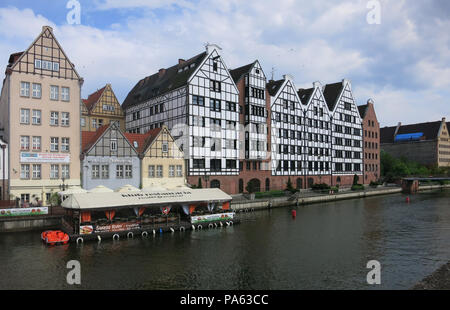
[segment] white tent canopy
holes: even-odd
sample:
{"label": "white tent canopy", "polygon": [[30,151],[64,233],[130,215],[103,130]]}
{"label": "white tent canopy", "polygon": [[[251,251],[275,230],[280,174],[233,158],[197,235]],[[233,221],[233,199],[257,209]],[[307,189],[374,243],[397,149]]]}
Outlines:
{"label": "white tent canopy", "polygon": [[154,206],[159,206],[179,204],[210,203],[221,203],[231,201],[233,198],[219,189],[215,188],[213,189],[204,189],[174,190],[170,191],[168,190],[149,192],[137,192],[121,193],[117,192],[109,193],[98,193],[76,194],[71,195],[62,203],[62,207],[69,209],[87,210],[104,209],[108,209],[121,207]]}
{"label": "white tent canopy", "polygon": [[98,186],[88,191],[88,193],[111,193],[115,192],[113,190],[101,185]]}
{"label": "white tent canopy", "polygon": [[58,193],[61,196],[69,195],[73,194],[86,193],[88,192],[80,187],[73,187],[69,189]]}
{"label": "white tent canopy", "polygon": [[140,189],[135,187],[131,185],[126,185],[114,191],[117,192],[138,192],[142,191]]}

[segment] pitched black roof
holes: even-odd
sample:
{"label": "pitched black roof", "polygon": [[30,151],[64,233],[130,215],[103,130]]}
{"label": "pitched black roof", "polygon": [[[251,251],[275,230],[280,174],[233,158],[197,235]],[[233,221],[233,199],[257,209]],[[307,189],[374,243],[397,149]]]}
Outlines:
{"label": "pitched black roof", "polygon": [[314,91],[314,88],[311,88],[307,89],[299,89],[298,94],[302,104],[306,106],[310,99]]}
{"label": "pitched black roof", "polygon": [[364,119],[364,118],[366,114],[368,105],[367,104],[365,105],[359,105],[358,108],[359,113],[361,118]]}
{"label": "pitched black roof", "polygon": [[268,82],[266,86],[268,91],[271,96],[275,96],[278,91],[283,84],[285,80],[284,79],[282,80],[274,81],[272,80]]}
{"label": "pitched black roof", "polygon": [[[130,107],[178,88],[186,84],[192,73],[196,70],[198,65],[202,62],[208,53],[204,52],[186,61],[166,69],[164,74],[156,73],[141,80],[136,84],[134,88],[130,91],[122,105],[122,108],[125,109]],[[184,71],[178,72],[180,68]],[[190,64],[194,64],[193,68]]]}
{"label": "pitched black roof", "polygon": [[230,70],[230,73],[235,83],[237,83],[243,76],[244,75],[249,72],[251,68],[252,68],[256,61],[252,63],[235,69]]}
{"label": "pitched black roof", "polygon": [[[435,121],[437,122],[432,122],[404,125],[400,126],[399,130],[398,130],[397,134],[403,134],[418,133],[420,132],[424,134],[424,140],[432,140],[437,139],[440,127],[441,127],[442,121]],[[397,125],[392,127],[386,127],[380,129],[380,143],[393,143],[395,138],[394,135]]]}
{"label": "pitched black roof", "polygon": [[337,82],[339,83],[329,84],[325,85],[324,92],[323,90],[324,97],[330,111],[333,111],[337,102],[338,97],[339,97],[342,92],[343,88],[343,83],[341,82]]}

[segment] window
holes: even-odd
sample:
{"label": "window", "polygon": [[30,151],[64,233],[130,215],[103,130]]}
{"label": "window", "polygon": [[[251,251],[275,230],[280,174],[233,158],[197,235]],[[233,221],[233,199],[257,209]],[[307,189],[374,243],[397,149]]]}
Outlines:
{"label": "window", "polygon": [[41,125],[41,110],[33,110],[32,113],[32,124],[35,125]]}
{"label": "window", "polygon": [[99,179],[100,177],[100,166],[98,165],[93,165],[92,168],[92,179]]}
{"label": "window", "polygon": [[83,116],[81,119],[81,124],[80,122],[81,126],[81,127],[85,127],[86,125],[86,120]]}
{"label": "window", "polygon": [[50,176],[51,179],[59,179],[59,165],[51,165]]}
{"label": "window", "polygon": [[230,111],[236,112],[236,103],[231,102],[227,102],[227,110]]}
{"label": "window", "polygon": [[30,83],[28,82],[21,82],[20,92],[20,96],[25,97],[29,97],[30,95]]}
{"label": "window", "polygon": [[35,151],[40,151],[41,149],[41,137],[39,136],[33,136],[32,139],[32,150]]}
{"label": "window", "polygon": [[61,151],[64,152],[69,152],[70,150],[69,143],[70,145],[69,140],[71,139],[67,138],[62,138],[61,141]]}
{"label": "window", "polygon": [[21,179],[30,179],[30,165],[26,164],[22,164],[21,167]]}
{"label": "window", "polygon": [[210,105],[211,111],[213,111],[220,112],[221,110],[221,104],[220,100],[212,99],[210,99]]}
{"label": "window", "polygon": [[35,83],[33,83],[32,86],[32,97],[35,98],[40,99],[41,97],[41,86],[42,88],[41,84]]}
{"label": "window", "polygon": [[213,63],[213,71],[216,72],[218,71],[218,63],[219,62],[215,61]]}
{"label": "window", "polygon": [[210,170],[213,171],[218,172],[216,171],[221,171],[221,160],[219,159],[211,159],[210,162]]}
{"label": "window", "polygon": [[157,172],[157,176],[158,178],[162,178],[163,176],[163,167],[162,165],[158,165],[157,167],[157,171],[155,172]]}
{"label": "window", "polygon": [[205,99],[204,97],[196,96],[195,95],[191,97],[194,99],[192,99],[192,103],[195,105],[204,106],[205,104]]}
{"label": "window", "polygon": [[28,109],[21,109],[20,112],[20,123],[23,124],[29,124],[30,120],[30,110]]}
{"label": "window", "polygon": [[117,139],[111,139],[110,142],[110,148],[111,152],[116,152],[117,150]]}
{"label": "window", "polygon": [[117,165],[116,168],[116,178],[123,178],[124,176],[124,166],[122,165]]}
{"label": "window", "polygon": [[204,169],[205,167],[205,160],[203,159],[193,159],[193,168],[196,169]]}
{"label": "window", "polygon": [[219,119],[215,119],[211,118],[210,121],[210,127],[211,131],[221,131],[221,120]]}
{"label": "window", "polygon": [[236,167],[236,160],[226,160],[226,168],[229,169],[236,169],[237,165]]}
{"label": "window", "polygon": [[132,177],[132,165],[126,165],[125,168],[125,178],[131,179]]}
{"label": "window", "polygon": [[103,111],[108,111],[113,112],[115,111],[115,107],[113,105],[103,104]]}
{"label": "window", "polygon": [[58,126],[59,120],[58,122],[59,118],[59,112],[51,112],[50,123],[51,126]]}
{"label": "window", "polygon": [[50,148],[52,152],[58,152],[59,150],[59,138],[55,137],[51,137],[51,148]]}
{"label": "window", "polygon": [[69,118],[70,120],[69,114],[71,113],[65,112],[61,112],[61,126],[69,127],[68,126],[70,125],[70,121]]}
{"label": "window", "polygon": [[50,99],[53,100],[59,100],[59,88],[60,87],[51,85],[50,88]]}
{"label": "window", "polygon": [[210,90],[214,92],[221,92],[221,83],[218,81],[210,80]]}
{"label": "window", "polygon": [[162,145],[162,152],[164,153],[168,153],[168,142],[163,142]]}
{"label": "window", "polygon": [[174,177],[175,175],[175,167],[174,165],[170,165],[169,168],[169,177]]}
{"label": "window", "polygon": [[347,110],[351,110],[351,104],[346,102],[344,104],[344,109]]}
{"label": "window", "polygon": [[177,165],[176,168],[176,175],[177,177],[181,177],[183,176],[182,169],[182,165]]}
{"label": "window", "polygon": [[20,139],[21,146],[21,150],[29,150],[30,146],[30,137],[28,136],[21,136]]}
{"label": "window", "polygon": [[155,167],[154,165],[150,165],[149,167],[148,165],[148,177],[150,178],[154,178],[155,176]]}
{"label": "window", "polygon": [[61,177],[65,179],[70,179],[70,165],[62,165],[61,168],[62,168],[61,170],[62,174],[61,172]]}
{"label": "window", "polygon": [[70,89],[67,87],[61,87],[61,100],[64,101],[69,101],[70,99]]}
{"label": "window", "polygon": [[94,117],[94,119],[92,119],[92,126],[93,128],[97,128],[97,121]]}
{"label": "window", "polygon": [[109,179],[109,165],[102,165],[101,168],[101,173],[102,179]]}
{"label": "window", "polygon": [[32,178],[35,179],[41,179],[41,165],[39,164],[33,164],[32,167]]}

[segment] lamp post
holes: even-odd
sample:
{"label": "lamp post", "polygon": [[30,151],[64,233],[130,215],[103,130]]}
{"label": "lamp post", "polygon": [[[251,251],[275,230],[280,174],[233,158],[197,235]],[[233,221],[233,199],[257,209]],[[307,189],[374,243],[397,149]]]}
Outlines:
{"label": "lamp post", "polygon": [[1,146],[3,155],[2,156],[2,162],[3,160],[2,167],[3,178],[2,193],[1,198],[5,200],[7,200],[3,197],[6,197],[5,179],[5,154],[6,144],[2,144]]}
{"label": "lamp post", "polygon": [[62,184],[58,186],[60,187],[59,188],[63,191],[67,190],[66,189],[65,181],[65,177],[62,177],[61,180],[62,180]]}

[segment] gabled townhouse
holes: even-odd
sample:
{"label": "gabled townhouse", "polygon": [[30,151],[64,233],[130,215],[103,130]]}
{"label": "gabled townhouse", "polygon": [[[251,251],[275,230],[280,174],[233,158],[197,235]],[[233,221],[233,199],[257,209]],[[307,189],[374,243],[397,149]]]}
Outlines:
{"label": "gabled townhouse", "polygon": [[121,130],[117,127],[116,122],[108,125],[104,125],[94,132],[86,131],[82,131],[82,152],[80,157],[82,168],[82,184],[84,189],[89,190],[101,185],[116,190],[126,185],[130,185],[139,188],[141,183],[140,172],[140,160],[137,149],[139,146],[137,141],[130,142]]}
{"label": "gabled townhouse", "polygon": [[333,159],[332,164],[332,185],[351,185],[355,175],[357,175],[359,184],[363,182],[363,150],[362,121],[356,104],[353,95],[350,81],[345,79],[340,82],[326,85],[323,92],[330,112],[332,127],[332,155]]}
{"label": "gabled townhouse", "polygon": [[104,87],[89,95],[87,99],[82,99],[81,131],[95,131],[104,125],[107,125],[114,122],[122,131],[125,131],[125,116],[122,110],[121,106],[112,89],[111,84],[106,84]]}
{"label": "gabled townhouse", "polygon": [[176,139],[177,143],[184,154],[186,161],[187,178],[190,184],[198,184],[199,178],[204,180],[202,184],[208,187],[219,187],[228,192],[235,192],[233,184],[225,184],[218,179],[224,176],[237,176],[239,172],[239,132],[232,126],[239,123],[239,112],[237,108],[239,101],[239,92],[221,55],[221,49],[214,45],[206,45],[206,51],[187,60],[179,59],[178,64],[166,69],[160,69],[159,72],[143,79],[130,91],[122,106],[126,116],[126,131],[133,133],[143,133],[155,128],[159,128],[166,125]]}
{"label": "gabled townhouse", "polygon": [[301,89],[297,92],[304,107],[305,118],[304,125],[305,130],[303,138],[304,144],[304,158],[305,164],[304,169],[305,179],[309,188],[315,183],[324,183],[331,184],[332,164],[332,137],[330,113],[322,91],[322,86],[319,82],[315,82],[312,89]]}
{"label": "gabled townhouse", "polygon": [[39,200],[45,205],[48,198],[55,192],[64,187],[80,186],[80,163],[78,159],[80,154],[80,108],[82,79],[54,35],[51,27],[44,26],[41,32],[26,50],[22,52],[11,54],[7,67],[0,100],[0,116],[4,127],[3,136],[8,145],[8,151],[9,164],[8,169],[10,198],[25,204],[29,202]]}
{"label": "gabled townhouse", "polygon": [[380,179],[381,175],[380,141],[380,125],[377,119],[373,100],[369,99],[366,105],[362,105],[358,106],[359,113],[363,121],[363,145],[364,155],[363,159],[364,177],[363,175],[364,184],[368,184],[372,182],[376,182]]}
{"label": "gabled townhouse", "polygon": [[156,128],[149,131],[145,134],[125,134],[129,140],[136,138],[142,141],[139,151],[141,160],[141,183],[143,189],[162,188],[175,189],[186,185],[185,168],[184,154],[179,148],[167,127],[163,126],[162,128]]}
{"label": "gabled townhouse", "polygon": [[285,188],[288,178],[291,177],[291,182],[300,189],[304,186],[303,176],[306,169],[303,154],[304,148],[304,108],[298,95],[293,79],[290,75],[284,75],[283,80],[271,81],[267,84],[267,89],[271,97],[271,168],[272,176],[278,176],[278,178],[273,178],[276,188]]}

